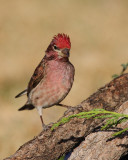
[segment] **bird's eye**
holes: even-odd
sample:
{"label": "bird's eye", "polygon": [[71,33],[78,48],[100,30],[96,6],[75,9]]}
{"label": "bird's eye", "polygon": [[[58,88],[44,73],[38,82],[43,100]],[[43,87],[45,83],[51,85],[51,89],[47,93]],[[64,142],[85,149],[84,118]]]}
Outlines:
{"label": "bird's eye", "polygon": [[57,50],[59,50],[59,48],[55,45],[54,44],[54,49]]}

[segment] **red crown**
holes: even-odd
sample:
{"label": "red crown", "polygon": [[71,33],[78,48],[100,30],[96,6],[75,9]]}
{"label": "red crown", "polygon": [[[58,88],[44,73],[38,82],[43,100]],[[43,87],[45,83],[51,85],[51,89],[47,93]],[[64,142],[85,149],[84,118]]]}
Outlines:
{"label": "red crown", "polygon": [[53,41],[55,45],[59,48],[66,48],[70,49],[71,48],[71,44],[69,36],[68,36],[65,34],[60,34],[59,32],[59,34],[53,37]]}

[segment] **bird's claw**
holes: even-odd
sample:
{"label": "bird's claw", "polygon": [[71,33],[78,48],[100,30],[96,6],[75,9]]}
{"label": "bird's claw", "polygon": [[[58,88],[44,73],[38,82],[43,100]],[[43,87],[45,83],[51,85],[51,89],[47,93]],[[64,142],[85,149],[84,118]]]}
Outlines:
{"label": "bird's claw", "polygon": [[43,124],[43,125],[42,128],[43,126],[43,131],[45,131],[52,127],[52,125],[55,123],[50,122],[52,123],[50,123],[47,125]]}
{"label": "bird's claw", "polygon": [[48,130],[48,126],[46,125],[44,126],[43,124],[43,131],[44,131]]}
{"label": "bird's claw", "polygon": [[66,112],[65,110],[64,116],[65,116],[71,112],[73,114],[76,109],[76,107],[73,107],[69,108]]}

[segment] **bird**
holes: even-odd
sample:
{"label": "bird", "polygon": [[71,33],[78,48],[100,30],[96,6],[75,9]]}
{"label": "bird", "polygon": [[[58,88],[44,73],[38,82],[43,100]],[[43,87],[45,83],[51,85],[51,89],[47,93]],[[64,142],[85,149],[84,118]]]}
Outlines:
{"label": "bird", "polygon": [[59,33],[53,37],[51,42],[45,52],[45,54],[43,58],[39,64],[36,68],[28,84],[27,88],[18,94],[15,98],[21,97],[23,95],[27,95],[27,101],[24,106],[23,106],[17,110],[21,111],[26,110],[31,110],[35,108],[36,108],[39,114],[41,121],[43,129],[47,128],[43,120],[42,114],[42,110],[49,107],[56,105],[69,108],[67,106],[60,103],[68,94],[72,87],[74,81],[75,69],[73,65],[69,60],[71,45],[70,39],[68,35],[63,33]]}

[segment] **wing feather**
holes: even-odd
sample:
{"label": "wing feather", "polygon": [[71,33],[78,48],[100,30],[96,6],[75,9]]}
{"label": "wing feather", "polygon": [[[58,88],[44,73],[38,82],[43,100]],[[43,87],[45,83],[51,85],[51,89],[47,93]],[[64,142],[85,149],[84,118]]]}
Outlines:
{"label": "wing feather", "polygon": [[28,96],[32,89],[36,87],[43,78],[44,76],[44,70],[45,66],[44,68],[45,64],[45,59],[42,59],[42,60],[37,67],[34,72],[29,82],[27,92],[27,96]]}
{"label": "wing feather", "polygon": [[23,95],[27,94],[27,89],[25,89],[25,90],[21,92],[17,95],[16,94],[15,98],[21,97]]}

